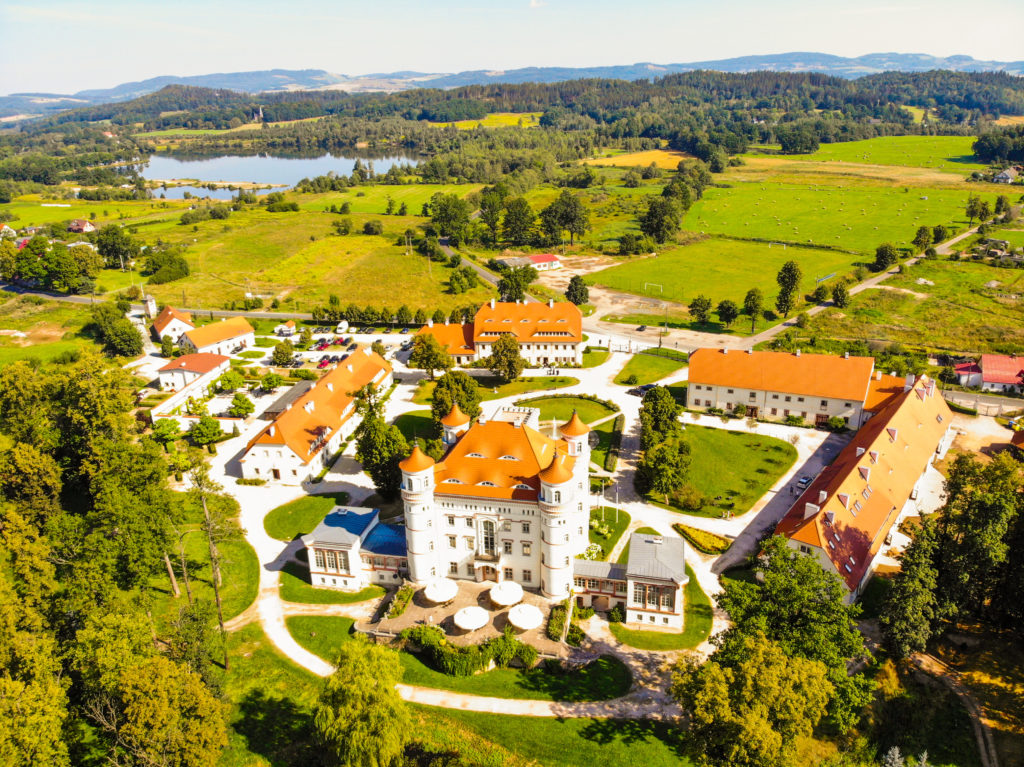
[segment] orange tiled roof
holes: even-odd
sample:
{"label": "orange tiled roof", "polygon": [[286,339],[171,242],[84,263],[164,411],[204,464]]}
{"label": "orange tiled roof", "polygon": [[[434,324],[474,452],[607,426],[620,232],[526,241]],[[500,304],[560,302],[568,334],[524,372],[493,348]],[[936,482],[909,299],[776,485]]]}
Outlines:
{"label": "orange tiled roof", "polygon": [[210,353],[195,353],[184,355],[170,361],[164,366],[160,368],[159,372],[175,370],[184,370],[201,374],[207,373],[230,361],[229,357],[223,355]]}
{"label": "orange tiled roof", "polygon": [[435,465],[435,461],[429,456],[422,451],[417,442],[414,446],[409,456],[400,462],[399,466],[402,471],[413,473],[424,471]]}
{"label": "orange tiled roof", "polygon": [[892,399],[903,392],[906,384],[906,379],[899,376],[883,374],[876,370],[869,383],[868,393],[864,403],[864,409],[873,412],[877,412],[889,404]]}
{"label": "orange tiled roof", "polygon": [[383,358],[364,347],[359,347],[349,358],[322,377],[304,394],[297,399],[269,425],[250,441],[246,451],[259,444],[286,445],[307,464],[326,442],[355,411],[353,394],[366,385],[378,381],[392,369]]}
{"label": "orange tiled roof", "polygon": [[436,494],[536,501],[540,485],[539,473],[551,466],[557,454],[562,455],[570,471],[575,459],[567,455],[568,447],[565,441],[548,438],[530,427],[499,421],[489,421],[473,425],[450,450],[443,460],[435,468]]}
{"label": "orange tiled roof", "polygon": [[232,317],[227,319],[189,330],[185,334],[194,346],[199,349],[223,341],[240,337],[248,333],[254,333],[254,329],[244,317]]}
{"label": "orange tiled roof", "polygon": [[473,342],[494,342],[502,333],[512,333],[520,343],[555,342],[577,343],[582,341],[582,316],[578,308],[570,302],[562,302],[551,305],[538,303],[495,302],[494,307],[489,303],[483,305],[475,315],[473,325]]}
{"label": "orange tiled roof", "polygon": [[157,332],[157,334],[162,336],[164,328],[173,320],[177,319],[190,325],[194,325],[191,314],[187,312],[176,310],[169,306],[165,306],[154,321],[153,325]]}
{"label": "orange tiled roof", "polygon": [[435,324],[431,327],[426,325],[416,333],[433,335],[439,343],[450,355],[463,356],[472,354],[474,350],[473,341],[473,326],[469,324]]}
{"label": "orange tiled roof", "polygon": [[541,471],[538,475],[542,482],[549,484],[562,484],[571,481],[573,477],[572,466],[574,460],[564,453],[556,452],[554,459],[548,467]]}
{"label": "orange tiled roof", "polygon": [[450,427],[456,427],[461,426],[470,422],[471,418],[461,410],[458,402],[454,402],[448,414],[444,416],[441,420],[442,425]]}
{"label": "orange tiled roof", "polygon": [[689,383],[788,393],[808,396],[847,400],[861,404],[866,398],[874,362],[872,357],[843,357],[828,355],[759,351],[750,353],[701,348],[689,356]]}
{"label": "orange tiled roof", "polygon": [[799,543],[822,548],[851,591],[857,588],[921,475],[927,467],[952,420],[952,414],[933,381],[922,375],[910,389],[894,397],[884,409],[868,420],[851,442],[805,491],[777,526],[775,532]]}
{"label": "orange tiled roof", "polygon": [[573,437],[579,437],[589,433],[592,430],[580,419],[576,410],[574,410],[569,421],[561,426],[560,431],[563,435],[567,435]]}

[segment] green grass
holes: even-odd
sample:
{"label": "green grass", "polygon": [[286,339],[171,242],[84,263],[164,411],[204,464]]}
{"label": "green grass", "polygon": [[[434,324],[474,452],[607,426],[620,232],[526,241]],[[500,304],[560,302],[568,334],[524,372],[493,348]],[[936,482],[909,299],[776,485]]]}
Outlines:
{"label": "green grass", "polygon": [[401,414],[395,419],[394,425],[398,427],[407,440],[411,442],[414,438],[425,439],[434,437],[434,424],[431,410],[422,410]]}
{"label": "green grass", "polygon": [[616,510],[611,507],[603,507],[595,509],[591,509],[590,520],[596,520],[610,528],[607,536],[601,535],[594,527],[589,528],[589,543],[601,546],[603,550],[603,555],[600,559],[605,561],[631,522],[631,516],[623,510]]}
{"label": "green grass", "polygon": [[[510,383],[503,383],[498,379],[492,376],[474,376],[479,386],[482,400],[486,401],[539,391],[545,391],[568,387],[579,383],[579,379],[567,376],[552,376],[524,377]],[[430,404],[432,393],[436,383],[428,380],[423,380],[418,387],[412,401],[417,404]]]}
{"label": "green grass", "polygon": [[91,320],[88,306],[84,306],[28,297],[18,297],[5,300],[0,299],[0,326],[4,331],[23,332],[24,336],[0,335],[0,366],[21,360],[43,363],[49,363],[62,355],[74,354],[87,349],[99,349],[94,341],[83,334],[83,328]]}
{"label": "green grass", "polygon": [[351,618],[330,616],[292,616],[284,618],[289,632],[300,645],[314,654],[331,663],[336,661],[338,651],[343,643],[349,641],[353,633],[354,622]]}
{"label": "green grass", "polygon": [[[614,377],[614,383],[622,385],[640,385],[655,382],[673,373],[686,366],[685,362],[669,357],[655,356],[651,354],[637,353],[630,358],[619,373]],[[636,381],[629,384],[625,383],[632,376],[636,376]]]}
{"label": "green grass", "polygon": [[271,510],[264,518],[264,528],[268,535],[278,540],[289,541],[302,534],[310,533],[336,505],[345,505],[349,499],[348,493],[340,492],[331,494],[307,495]]}
{"label": "green grass", "polygon": [[[708,296],[714,308],[722,300],[729,299],[742,307],[743,298],[750,289],[759,288],[767,298],[779,292],[775,277],[784,262],[795,260],[803,269],[802,294],[812,292],[817,278],[832,274],[843,275],[854,270],[856,263],[866,260],[861,256],[836,251],[813,248],[773,245],[714,237],[679,246],[668,246],[655,257],[633,257],[588,276],[588,282],[629,293],[685,303],[700,295]],[[750,320],[741,316],[729,329],[715,326],[714,331],[745,335],[750,329]],[[691,322],[690,318],[673,315],[670,323],[708,332],[707,327]],[[647,324],[652,328],[663,325],[664,315],[653,314],[637,324]],[[747,235],[734,227],[726,231],[742,236]]]}
{"label": "green grass", "polygon": [[[24,227],[66,221],[77,218],[91,219],[97,228],[112,222],[134,223],[172,217],[176,222],[183,210],[187,210],[188,201],[167,201],[163,200],[141,201],[99,201],[95,202],[75,200],[49,199],[39,195],[24,195],[7,204],[0,205],[0,210],[9,212],[17,218],[9,224],[18,230]],[[52,207],[55,205],[68,207]]]}
{"label": "green grass", "polygon": [[710,600],[701,588],[691,567],[686,564],[686,573],[689,577],[689,581],[684,589],[685,610],[683,631],[678,633],[643,630],[626,628],[623,624],[615,623],[610,624],[611,631],[620,642],[641,650],[662,651],[688,649],[696,647],[708,638],[712,624],[712,609]]}
{"label": "green grass", "polygon": [[555,420],[563,424],[571,418],[573,411],[576,411],[583,422],[589,424],[594,421],[614,415],[616,411],[601,403],[578,397],[542,397],[516,401],[515,405],[539,409],[541,422]]}
{"label": "green grass", "polygon": [[726,510],[738,516],[744,513],[796,462],[797,450],[787,442],[768,436],[686,424],[683,437],[691,449],[687,482],[706,497],[704,505],[698,510],[685,510],[687,514],[719,518]]}
{"label": "green grass", "polygon": [[590,461],[603,468],[615,433],[615,419],[611,419],[602,423],[592,427],[593,432],[597,435],[597,445],[592,448]]}
{"label": "green grass", "polygon": [[[419,222],[425,220],[419,217],[423,206],[435,193],[454,194],[463,197],[480,190],[483,185],[477,184],[406,184],[402,185],[371,185],[351,187],[343,191],[297,196],[296,199],[303,210],[322,211],[329,206],[349,203],[352,214],[370,214],[381,217],[382,222],[386,225],[392,220],[402,222],[413,219]],[[404,217],[386,216],[387,201],[389,197],[395,202],[396,211],[402,203],[406,203],[408,215]],[[332,214],[331,220],[338,218],[338,214]]]}
{"label": "green grass", "polygon": [[[627,541],[620,554],[617,560],[617,564],[626,564],[628,561],[630,550],[630,543]],[[632,532],[643,535],[661,535],[658,531],[650,527],[644,526]]]}
{"label": "green grass", "polygon": [[857,141],[822,144],[816,152],[809,154],[784,156],[788,159],[818,162],[843,162],[861,164],[930,168],[965,175],[975,170],[984,170],[989,166],[978,162],[972,151],[974,136],[890,136]]}
{"label": "green grass", "polygon": [[[906,273],[890,277],[884,285],[913,291],[926,297],[884,289],[866,290],[854,296],[849,306],[842,310],[830,309],[812,318],[807,334],[827,338],[848,338],[897,343],[941,351],[1013,353],[1024,352],[1024,302],[1009,297],[1024,292],[1024,271],[990,266],[981,263],[926,260],[910,268]],[[985,287],[992,280],[1000,284],[994,288]],[[919,283],[920,279],[934,284]]]}
{"label": "green grass", "polygon": [[[961,230],[966,228],[967,220],[963,212],[968,195],[974,191],[993,205],[996,197],[985,189],[866,185],[839,185],[834,179],[820,178],[824,183],[787,183],[771,180],[760,182],[737,181],[729,188],[709,188],[685,215],[684,228],[693,232],[762,238],[785,242],[834,246],[872,256],[876,247],[884,241],[898,245],[908,246],[919,226],[950,225]],[[823,275],[829,273],[805,265],[805,272]],[[754,282],[749,278],[743,281],[743,294]]]}
{"label": "green grass", "polygon": [[582,367],[587,368],[597,367],[607,361],[610,353],[608,349],[594,348],[588,347],[584,353]]}
{"label": "green grass", "polygon": [[289,561],[280,572],[280,596],[284,601],[308,604],[350,604],[378,598],[385,593],[385,589],[375,585],[369,586],[358,592],[347,592],[324,588],[315,588],[309,582],[308,568]]}

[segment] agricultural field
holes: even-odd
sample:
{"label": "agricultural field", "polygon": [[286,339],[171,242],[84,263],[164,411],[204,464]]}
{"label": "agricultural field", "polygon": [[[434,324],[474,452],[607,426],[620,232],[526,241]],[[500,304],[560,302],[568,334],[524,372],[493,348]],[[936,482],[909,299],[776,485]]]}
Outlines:
{"label": "agricultural field", "polygon": [[520,125],[524,127],[537,127],[543,112],[528,112],[522,113],[502,112],[500,113],[490,113],[481,119],[470,119],[451,122],[435,122],[430,124],[439,127],[448,127],[453,125],[460,130],[470,130],[480,127],[486,128],[515,127]]}
{"label": "agricultural field", "polygon": [[97,229],[108,223],[138,224],[163,220],[176,223],[181,213],[188,208],[188,201],[155,200],[139,201],[101,201],[91,202],[76,200],[64,200],[44,198],[39,195],[25,195],[7,204],[0,205],[0,210],[10,213],[16,217],[9,225],[17,229],[29,226],[38,226],[77,218],[92,219]]}
{"label": "agricultural field", "polygon": [[[302,210],[315,211],[323,211],[333,205],[350,204],[352,212],[385,216],[388,198],[393,199],[396,211],[403,202],[407,205],[409,217],[418,217],[424,204],[436,193],[455,194],[461,197],[465,197],[484,188],[482,184],[408,184],[406,185],[382,185],[351,187],[343,191],[318,194],[298,195],[294,197]],[[417,223],[424,220],[418,218]]]}
{"label": "agricultural field", "polygon": [[973,136],[889,136],[850,142],[822,144],[815,153],[794,155],[781,155],[788,159],[815,162],[832,162],[929,168],[965,175],[975,170],[985,170],[989,166],[974,159],[972,145],[977,138]]}
{"label": "agricultural field", "polygon": [[849,306],[842,310],[830,309],[814,317],[807,330],[807,334],[833,338],[873,340],[899,343],[941,351],[1011,353],[1024,351],[1024,271],[968,262],[935,261],[925,260],[886,280],[884,288],[868,290],[854,296]]}
{"label": "agricultural field", "polygon": [[89,306],[72,304],[29,297],[0,299],[0,366],[19,360],[42,362],[51,362],[67,355],[73,355],[87,348],[98,348],[93,340],[83,334],[82,329],[90,321]]}
{"label": "agricultural field", "polygon": [[[957,230],[967,229],[968,221],[963,211],[970,192],[979,191],[967,187],[938,189],[930,188],[778,183],[767,181],[763,183],[737,183],[729,188],[710,188],[684,217],[684,228],[690,231],[761,239],[805,245],[824,245],[870,255],[880,243],[891,242],[899,246],[908,246],[918,227],[942,224]],[[982,194],[993,205],[996,195]]]}
{"label": "agricultural field", "polygon": [[[866,258],[839,251],[752,242],[715,237],[680,246],[668,246],[654,257],[628,257],[619,264],[589,275],[588,282],[629,293],[685,303],[699,294],[707,295],[714,305],[725,299],[731,299],[740,306],[747,291],[753,288],[761,288],[769,307],[778,288],[775,278],[778,271],[785,262],[793,260],[800,264],[804,275],[801,290],[806,293],[813,291],[816,278],[849,273]],[[734,333],[744,333],[750,329],[749,320],[740,317],[732,327]]]}
{"label": "agricultural field", "polygon": [[675,170],[681,160],[692,159],[692,155],[679,151],[667,149],[655,149],[635,152],[614,154],[584,160],[584,164],[627,168],[646,167],[654,163],[656,167],[665,170]]}

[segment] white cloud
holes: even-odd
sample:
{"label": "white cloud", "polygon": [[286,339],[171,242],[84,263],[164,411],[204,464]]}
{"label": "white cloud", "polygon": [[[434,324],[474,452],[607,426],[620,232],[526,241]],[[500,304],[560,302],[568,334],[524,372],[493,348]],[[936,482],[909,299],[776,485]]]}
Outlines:
{"label": "white cloud", "polygon": [[548,4],[542,0],[529,0],[529,7],[532,9],[536,8],[540,8],[545,6]]}

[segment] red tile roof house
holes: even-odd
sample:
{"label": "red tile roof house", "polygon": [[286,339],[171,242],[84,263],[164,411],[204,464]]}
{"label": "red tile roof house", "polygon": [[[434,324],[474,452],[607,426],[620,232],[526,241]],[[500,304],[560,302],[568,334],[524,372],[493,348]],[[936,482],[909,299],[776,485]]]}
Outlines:
{"label": "red tile roof house", "polygon": [[166,391],[178,391],[185,388],[188,384],[209,373],[213,373],[214,379],[230,367],[230,358],[222,355],[206,353],[186,354],[170,361],[158,371],[158,377],[160,388]]}
{"label": "red tile roof house", "polygon": [[176,310],[169,306],[165,306],[154,321],[152,326],[156,340],[162,340],[164,336],[169,336],[175,344],[179,343],[183,335],[195,327],[191,314],[187,312]]}
{"label": "red tile roof house", "polygon": [[1015,356],[983,354],[978,362],[961,363],[954,368],[961,386],[979,386],[982,390],[1002,392],[1020,390],[1024,391],[1024,358]]}
{"label": "red tile roof house", "polygon": [[950,429],[952,414],[933,381],[926,376],[921,376],[893,399],[861,428],[852,441],[808,487],[777,526],[775,533],[786,537],[792,549],[815,556],[824,569],[837,575],[848,592],[847,601],[853,602],[863,590],[884,550],[890,532],[904,516],[915,511],[918,484],[932,462],[945,455],[955,433]]}
{"label": "red tile roof house", "polygon": [[78,233],[87,233],[96,231],[96,227],[91,221],[84,219],[76,219],[71,221],[67,228],[67,231]]}
{"label": "red tile roof house", "polygon": [[562,264],[558,256],[554,254],[540,254],[536,255],[531,255],[528,257],[533,267],[539,271],[552,270],[561,268]]}

